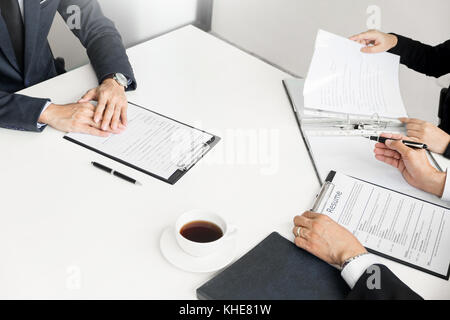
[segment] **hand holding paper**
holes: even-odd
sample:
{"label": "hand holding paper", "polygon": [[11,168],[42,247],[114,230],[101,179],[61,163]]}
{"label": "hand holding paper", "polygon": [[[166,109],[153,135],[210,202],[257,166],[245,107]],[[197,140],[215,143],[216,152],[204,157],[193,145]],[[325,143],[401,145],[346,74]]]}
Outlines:
{"label": "hand holding paper", "polygon": [[406,117],[406,111],[400,93],[398,73],[400,58],[395,55],[387,53],[381,53],[369,55],[361,52],[362,45],[351,40],[320,30],[318,31],[315,51],[304,87],[305,108],[357,115],[373,116],[391,118]]}
{"label": "hand holding paper", "polygon": [[392,34],[388,34],[381,32],[377,30],[369,30],[369,31],[361,33],[357,35],[350,37],[350,40],[355,41],[359,43],[365,47],[361,47],[361,52],[368,53],[379,53],[388,51],[397,45],[398,40],[397,36]]}

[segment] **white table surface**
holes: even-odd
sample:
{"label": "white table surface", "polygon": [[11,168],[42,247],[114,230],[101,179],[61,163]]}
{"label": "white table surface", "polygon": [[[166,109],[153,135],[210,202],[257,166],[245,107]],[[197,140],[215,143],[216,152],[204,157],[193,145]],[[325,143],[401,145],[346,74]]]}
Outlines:
{"label": "white table surface", "polygon": [[[130,299],[194,299],[196,288],[214,275],[183,272],[169,264],[160,253],[159,242],[162,231],[173,224],[178,216],[185,211],[196,208],[214,210],[239,227],[237,259],[274,230],[291,239],[292,217],[310,207],[319,186],[281,82],[289,75],[193,27],[189,26],[127,50],[138,80],[139,90],[128,94],[129,100],[221,136],[223,140],[197,165],[173,187],[62,139],[63,134],[50,128],[39,134],[0,129],[0,137],[2,177],[0,187],[2,207],[0,211],[0,298],[63,299],[121,298]],[[56,104],[73,102],[97,83],[91,67],[85,66],[25,90],[23,94],[51,98]],[[404,281],[425,298],[450,298],[450,286],[448,282],[393,262],[382,260]],[[137,187],[95,169],[90,164],[94,159],[139,179],[145,186]]]}

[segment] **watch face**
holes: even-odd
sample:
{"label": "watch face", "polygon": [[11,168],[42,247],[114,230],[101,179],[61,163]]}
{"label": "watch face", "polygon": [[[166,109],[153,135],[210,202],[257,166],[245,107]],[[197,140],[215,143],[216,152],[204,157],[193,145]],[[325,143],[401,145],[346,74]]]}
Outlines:
{"label": "watch face", "polygon": [[115,77],[118,83],[125,87],[127,87],[128,83],[128,79],[122,74],[121,73],[117,73],[116,72]]}

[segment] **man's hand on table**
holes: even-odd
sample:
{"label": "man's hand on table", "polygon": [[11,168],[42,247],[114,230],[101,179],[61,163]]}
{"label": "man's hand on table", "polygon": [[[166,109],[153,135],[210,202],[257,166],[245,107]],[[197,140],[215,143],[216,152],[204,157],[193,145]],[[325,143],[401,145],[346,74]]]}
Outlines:
{"label": "man's hand on table", "polygon": [[[127,121],[127,109],[128,105],[127,98],[125,94],[125,88],[117,83],[114,79],[106,79],[101,85],[96,88],[90,90],[76,103],[64,105],[59,105],[53,104],[46,108],[39,119],[39,123],[47,124],[56,129],[61,131],[83,133],[103,137],[108,137],[111,133],[116,134],[120,134],[126,129]],[[96,107],[89,101],[98,101]]]}
{"label": "man's hand on table", "polygon": [[128,105],[127,98],[125,94],[125,88],[118,83],[113,79],[107,79],[98,87],[90,90],[77,102],[84,103],[92,101],[97,101],[97,106],[93,118],[94,122],[99,125],[101,129],[105,131],[110,130],[114,131],[126,129],[127,123],[127,109]]}
{"label": "man's hand on table", "polygon": [[47,124],[56,129],[65,132],[70,132],[83,133],[103,137],[107,137],[112,133],[117,134],[121,133],[124,129],[110,130],[102,130],[99,123],[94,123],[94,118],[95,106],[88,102],[84,103],[78,103],[62,105],[51,104],[41,115],[39,119],[39,123]]}
{"label": "man's hand on table", "polygon": [[308,211],[302,215],[294,218],[294,227],[293,232],[296,237],[295,244],[299,247],[309,252],[327,263],[334,265],[341,266],[346,260],[367,252],[363,245],[359,242],[353,234],[326,215],[315,213]]}

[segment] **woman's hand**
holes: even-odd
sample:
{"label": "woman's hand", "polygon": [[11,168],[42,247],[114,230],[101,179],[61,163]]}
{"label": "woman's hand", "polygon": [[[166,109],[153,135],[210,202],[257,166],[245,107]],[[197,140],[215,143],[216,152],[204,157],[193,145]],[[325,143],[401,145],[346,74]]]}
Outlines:
{"label": "woman's hand", "polygon": [[401,140],[408,140],[417,141],[417,139],[405,137],[401,135],[391,134],[383,134],[380,136],[397,140],[387,140],[385,144],[381,143],[377,143],[374,150],[376,159],[397,168],[409,184],[415,187],[435,195],[441,198],[443,193],[447,174],[439,171],[430,164],[425,150],[421,149],[413,149],[403,144]]}
{"label": "woman's hand", "polygon": [[447,133],[431,123],[416,119],[404,118],[400,118],[400,122],[401,121],[406,124],[407,136],[415,138],[424,143],[428,145],[430,151],[440,154],[444,153],[450,142],[450,137]]}
{"label": "woman's hand", "polygon": [[338,224],[329,217],[325,215],[307,211],[301,216],[294,217],[294,227],[293,232],[296,237],[295,244],[299,247],[309,252],[324,261],[330,264],[340,266],[348,259],[367,252],[363,246],[356,238],[353,234],[343,227]]}
{"label": "woman's hand", "polygon": [[388,51],[396,46],[398,42],[397,36],[390,34],[385,33],[375,30],[369,30],[369,31],[361,33],[357,35],[350,37],[350,39],[359,43],[365,46],[361,50],[362,52],[367,53],[379,53]]}

